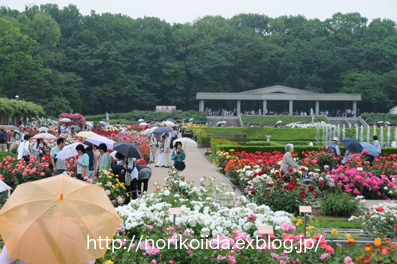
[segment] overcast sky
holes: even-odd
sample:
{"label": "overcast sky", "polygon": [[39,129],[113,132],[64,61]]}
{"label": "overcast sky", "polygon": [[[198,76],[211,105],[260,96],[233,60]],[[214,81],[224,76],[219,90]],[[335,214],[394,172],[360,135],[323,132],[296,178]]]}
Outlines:
{"label": "overcast sky", "polygon": [[291,0],[201,0],[197,1],[181,0],[74,0],[0,0],[0,5],[8,6],[12,9],[24,10],[24,5],[52,3],[56,3],[59,7],[63,7],[72,4],[76,5],[82,14],[87,15],[94,9],[97,13],[105,13],[105,12],[126,14],[133,18],[148,16],[158,17],[171,23],[175,22],[180,23],[192,22],[198,18],[208,15],[219,15],[228,18],[240,13],[256,13],[265,14],[271,17],[277,17],[283,15],[304,15],[308,18],[318,18],[322,20],[332,17],[333,14],[339,12],[345,13],[352,12],[358,12],[370,21],[375,18],[387,18],[397,21],[397,0]]}

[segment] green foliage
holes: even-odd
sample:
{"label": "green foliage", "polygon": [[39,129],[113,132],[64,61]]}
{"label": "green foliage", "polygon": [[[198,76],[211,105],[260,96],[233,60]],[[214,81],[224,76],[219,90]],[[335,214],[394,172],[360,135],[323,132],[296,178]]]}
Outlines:
{"label": "green foliage", "polygon": [[[197,111],[189,110],[191,111],[181,111],[183,112],[175,111],[170,112],[172,113],[149,111],[143,111],[135,110],[127,113],[119,113],[109,114],[109,119],[113,119],[117,121],[120,119],[125,119],[133,121],[132,123],[136,122],[140,119],[144,119],[145,121],[150,120],[154,122],[161,122],[170,118],[176,120],[180,120],[185,119],[186,123],[190,118],[194,118],[194,123],[199,124],[206,124],[206,117],[205,113]],[[102,114],[98,115],[90,115],[84,117],[90,121],[100,121],[106,118],[106,114]]]}
{"label": "green foliage", "polygon": [[[260,125],[261,122],[264,125],[273,125],[273,126],[280,120],[282,121],[282,125],[285,125],[294,122],[303,121],[307,122],[311,122],[312,121],[312,117],[308,116],[259,116],[250,116],[242,115],[241,117],[244,124],[251,123],[249,124],[256,125]],[[315,122],[319,122],[323,121],[327,123],[330,123],[326,117],[320,116],[322,117],[315,117]]]}
{"label": "green foliage", "polygon": [[9,156],[16,159],[17,157],[17,155],[13,153],[7,152],[0,152],[0,161],[1,161],[5,158]]}
{"label": "green foliage", "polygon": [[200,128],[193,128],[195,135],[199,134],[199,131],[214,132],[223,132],[246,133],[247,141],[253,140],[258,141],[267,141],[266,135],[271,135],[270,141],[283,141],[287,140],[294,141],[299,141],[314,142],[316,141],[315,137],[317,130],[313,128],[301,129],[282,128],[264,127],[236,127],[232,128],[212,127],[204,127]]}
{"label": "green foliage", "polygon": [[[191,23],[181,24],[171,24],[154,17],[133,18],[119,14],[98,14],[93,11],[88,15],[82,15],[77,7],[71,4],[62,8],[55,4],[26,7],[23,12],[4,7],[0,11],[0,46],[4,48],[0,56],[0,95],[10,98],[17,94],[25,100],[42,105],[47,114],[54,116],[71,109],[84,114],[97,114],[107,112],[129,112],[133,110],[152,110],[157,105],[174,105],[183,110],[197,109],[196,92],[241,92],[257,88],[280,84],[315,92],[338,93],[362,93],[363,100],[358,106],[362,113],[366,111],[386,111],[397,103],[394,93],[396,87],[397,31],[395,22],[388,19],[375,19],[370,23],[358,13],[337,13],[327,20],[308,19],[303,16],[282,16],[273,18],[259,14],[240,14],[228,19],[218,16],[206,16]],[[235,101],[208,101],[205,105],[213,109],[235,109]],[[241,110],[260,109],[263,102],[259,101],[243,102]],[[271,102],[267,108],[283,112],[284,102]],[[322,109],[344,108],[341,103],[323,102]],[[295,107],[310,109],[309,103],[297,102]],[[206,121],[197,120],[200,124]]]}
{"label": "green foliage", "polygon": [[[397,115],[392,114],[374,113],[364,113],[360,115],[367,123],[368,125],[372,126],[375,122],[376,121],[381,121],[385,122],[387,121],[391,123],[391,126],[397,126]],[[384,125],[383,123],[382,125]],[[372,128],[371,130],[373,130]]]}
{"label": "green foliage", "polygon": [[356,213],[360,208],[360,200],[352,198],[348,193],[339,191],[335,193],[325,193],[323,197],[320,200],[320,207],[324,215],[329,216],[350,216]]}
{"label": "green foliage", "polygon": [[4,98],[0,98],[0,112],[3,113],[7,114],[11,116],[20,116],[31,115],[35,116],[40,115],[44,113],[43,108],[42,106],[30,102],[11,100]]}

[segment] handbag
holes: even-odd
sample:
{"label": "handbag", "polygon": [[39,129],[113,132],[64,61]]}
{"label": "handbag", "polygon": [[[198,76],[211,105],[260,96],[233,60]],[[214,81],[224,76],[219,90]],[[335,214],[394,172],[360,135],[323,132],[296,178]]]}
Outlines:
{"label": "handbag", "polygon": [[84,180],[84,178],[86,175],[86,167],[84,166],[83,165],[82,170],[81,176]]}
{"label": "handbag", "polygon": [[186,167],[185,162],[181,161],[176,161],[174,165],[175,168],[179,171],[183,171]]}

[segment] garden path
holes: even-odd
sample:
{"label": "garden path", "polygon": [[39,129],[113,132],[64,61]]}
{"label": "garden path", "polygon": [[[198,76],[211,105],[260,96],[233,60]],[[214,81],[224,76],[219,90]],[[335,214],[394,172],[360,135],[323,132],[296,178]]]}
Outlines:
{"label": "garden path", "polygon": [[[229,179],[219,172],[214,164],[210,162],[208,158],[205,155],[203,151],[198,148],[193,148],[185,151],[186,153],[186,157],[185,161],[186,167],[183,173],[185,176],[186,181],[194,181],[196,186],[199,186],[200,182],[200,178],[204,176],[208,177],[215,177],[214,184],[216,186],[220,183],[225,183],[227,187],[225,191],[233,192],[232,184]],[[148,191],[153,192],[154,188],[153,184],[156,182],[161,185],[165,184],[165,179],[168,175],[169,171],[165,168],[157,167],[153,163],[149,165],[152,169],[152,176],[149,182]],[[236,188],[236,197],[241,196],[241,192]],[[157,154],[156,160],[158,157],[158,151]]]}

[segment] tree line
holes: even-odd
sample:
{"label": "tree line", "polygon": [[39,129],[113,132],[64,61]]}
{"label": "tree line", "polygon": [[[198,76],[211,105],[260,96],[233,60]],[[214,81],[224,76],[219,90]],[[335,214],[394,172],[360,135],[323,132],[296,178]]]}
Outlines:
{"label": "tree line", "polygon": [[[325,20],[308,19],[303,16],[284,16],[273,18],[263,14],[241,14],[228,19],[218,16],[207,16],[191,23],[171,24],[154,16],[135,19],[125,15],[111,13],[82,15],[74,4],[61,8],[54,4],[26,7],[23,13],[3,6],[0,12],[0,96],[11,98],[18,94],[21,99],[42,105],[47,113],[52,115],[72,109],[85,114],[95,114],[107,112],[128,112],[132,110],[153,110],[156,105],[174,105],[183,110],[197,109],[196,92],[239,92],[278,84],[315,92],[334,93],[361,93],[364,100],[358,104],[361,111],[386,112],[397,103],[397,36],[396,23],[389,19],[375,19],[370,22],[358,13],[337,13]],[[231,109],[235,107],[234,102],[208,102],[209,106],[220,106]]]}

